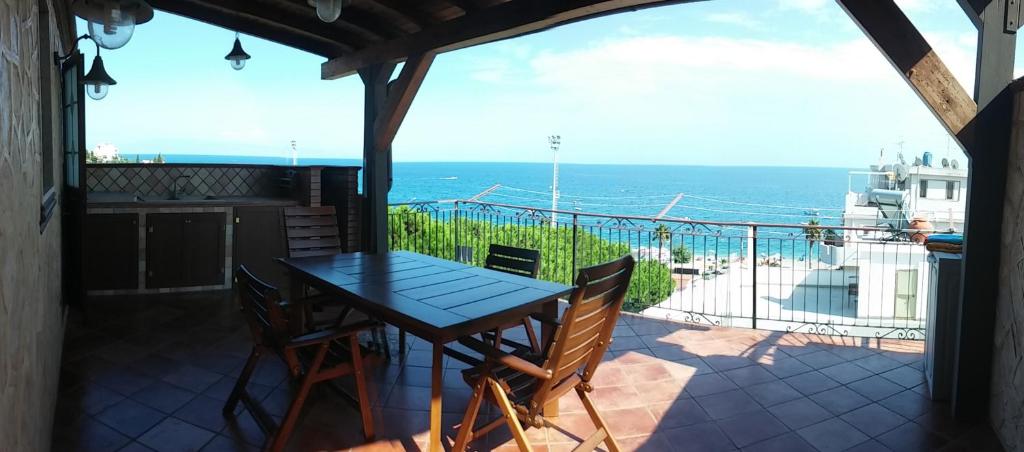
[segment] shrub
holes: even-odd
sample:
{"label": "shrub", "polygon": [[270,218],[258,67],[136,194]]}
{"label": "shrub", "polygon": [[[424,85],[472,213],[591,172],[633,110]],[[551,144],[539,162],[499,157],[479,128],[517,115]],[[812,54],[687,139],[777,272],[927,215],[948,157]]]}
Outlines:
{"label": "shrub", "polygon": [[631,312],[638,312],[655,305],[667,299],[675,289],[675,282],[672,278],[669,268],[659,262],[650,260],[644,260],[637,263],[633,273],[631,284],[628,290],[624,309]]}
{"label": "shrub", "polygon": [[683,264],[688,263],[692,261],[692,253],[684,244],[680,244],[680,245],[672,249],[671,253],[672,255],[673,262],[679,264]]}
{"label": "shrub", "polygon": [[[391,250],[406,250],[451,260],[456,260],[456,236],[459,245],[468,255],[468,265],[484,266],[489,246],[493,243],[541,251],[541,265],[539,279],[572,285],[576,277],[573,271],[573,230],[569,227],[552,227],[548,222],[525,223],[519,219],[505,223],[461,217],[454,219],[450,213],[421,212],[406,206],[389,208],[389,241]],[[674,281],[668,268],[657,261],[645,261],[639,262],[634,272],[624,309],[638,311],[664,300],[674,289]],[[597,235],[580,228],[576,232],[576,269],[611,261],[631,252],[629,246]]]}

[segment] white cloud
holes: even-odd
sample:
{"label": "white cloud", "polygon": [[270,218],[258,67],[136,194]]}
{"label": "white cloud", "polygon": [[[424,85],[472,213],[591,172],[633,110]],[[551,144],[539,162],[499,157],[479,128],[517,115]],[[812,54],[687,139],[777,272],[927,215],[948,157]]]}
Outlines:
{"label": "white cloud", "polygon": [[540,82],[562,85],[570,89],[585,84],[598,84],[605,90],[635,89],[658,90],[661,83],[699,72],[704,76],[718,77],[731,75],[782,74],[793,77],[827,80],[875,80],[892,76],[892,70],[874,47],[865,39],[836,44],[817,46],[787,42],[717,37],[699,38],[676,36],[640,37],[605,41],[584,49],[558,53],[552,52],[541,54],[531,62]]}
{"label": "white cloud", "polygon": [[755,30],[763,28],[763,23],[747,14],[740,12],[733,12],[731,13],[716,13],[710,14],[705,17],[705,20],[709,22],[734,25],[749,29]]}

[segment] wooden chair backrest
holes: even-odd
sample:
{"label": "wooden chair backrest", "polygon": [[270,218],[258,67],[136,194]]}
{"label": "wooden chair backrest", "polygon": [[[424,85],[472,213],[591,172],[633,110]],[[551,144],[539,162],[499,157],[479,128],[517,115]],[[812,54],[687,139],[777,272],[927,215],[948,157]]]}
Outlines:
{"label": "wooden chair backrest", "polygon": [[300,257],[334,255],[342,252],[336,211],[334,206],[325,206],[321,207],[290,207],[284,209],[284,217],[289,257]]}
{"label": "wooden chair backrest", "polygon": [[534,397],[535,404],[530,404],[539,409],[543,407],[548,395],[554,387],[577,374],[581,366],[584,372],[578,376],[584,382],[589,382],[608,347],[628,289],[635,262],[632,256],[627,255],[614,261],[581,269],[569,299],[569,305],[554,335],[554,341],[548,348],[543,367],[551,372],[553,377],[541,383]]}
{"label": "wooden chair backrest", "polygon": [[533,278],[537,278],[540,272],[541,258],[540,252],[536,250],[519,248],[495,244],[490,244],[489,251],[485,263],[485,268],[512,274]]}
{"label": "wooden chair backrest", "polygon": [[241,264],[235,272],[235,297],[248,323],[256,343],[275,349],[281,348],[290,338],[289,317],[281,305],[281,295],[277,288],[265,283],[252,274],[245,266]]}

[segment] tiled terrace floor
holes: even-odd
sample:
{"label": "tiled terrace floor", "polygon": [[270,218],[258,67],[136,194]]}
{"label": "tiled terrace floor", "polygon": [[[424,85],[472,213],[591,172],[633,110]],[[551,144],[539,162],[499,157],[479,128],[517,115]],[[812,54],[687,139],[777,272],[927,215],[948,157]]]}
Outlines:
{"label": "tiled terrace floor", "polygon": [[[946,416],[946,406],[933,404],[924,395],[921,342],[856,339],[697,326],[625,316],[617,327],[611,353],[596,374],[594,398],[615,434],[628,449],[706,451],[741,449],[745,451],[1001,450],[989,428],[959,425]],[[219,411],[249,350],[249,333],[227,294],[198,294],[154,297],[93,299],[87,323],[80,314],[73,315],[67,333],[54,434],[54,451],[135,450],[257,450],[264,437],[248,414],[241,411],[235,420],[224,419]],[[294,450],[373,449],[423,449],[427,435],[429,391],[429,352],[425,343],[414,340],[404,365],[395,360],[372,371],[378,439],[370,445],[362,444],[358,413],[327,390],[313,393],[289,447]],[[592,429],[578,402],[572,396],[562,399],[560,423],[568,430],[528,430],[539,450],[569,450]],[[264,397],[263,405],[273,414],[283,413],[289,397],[285,369],[272,357],[267,357],[257,372],[249,391]],[[471,392],[460,379],[458,362],[447,358],[444,389],[447,432],[451,437]],[[514,448],[506,429],[500,428],[475,444],[476,449]]]}

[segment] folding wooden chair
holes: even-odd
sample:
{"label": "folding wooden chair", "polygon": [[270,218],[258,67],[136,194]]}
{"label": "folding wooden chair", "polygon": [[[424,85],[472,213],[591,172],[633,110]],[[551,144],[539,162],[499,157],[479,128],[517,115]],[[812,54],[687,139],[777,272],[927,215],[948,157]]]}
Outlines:
{"label": "folding wooden chair", "polygon": [[[485,263],[485,268],[536,279],[539,275],[541,263],[541,253],[537,250],[525,249],[495,244],[491,244]],[[496,343],[502,342],[502,331],[522,325],[525,329],[527,337],[532,351],[538,354],[542,351],[531,321],[528,317],[519,321],[513,322],[496,329],[486,337]]]}
{"label": "folding wooden chair", "polygon": [[[296,421],[310,390],[314,384],[349,375],[354,376],[357,395],[357,400],[333,385],[357,405],[361,413],[364,434],[368,441],[374,437],[372,411],[365,379],[364,358],[366,352],[358,341],[358,333],[379,326],[379,322],[365,321],[341,327],[307,332],[295,310],[302,308],[282,301],[278,290],[254,277],[243,265],[236,272],[235,296],[250,328],[254,341],[251,353],[222,411],[224,417],[232,417],[239,400],[248,409],[262,430],[267,433],[266,450],[279,451],[283,449],[295,426]],[[294,397],[280,425],[276,425],[274,421],[245,389],[260,357],[271,351],[286,363],[296,389]]]}
{"label": "folding wooden chair", "polygon": [[[460,343],[484,355],[486,360],[480,365],[463,371],[464,378],[473,388],[473,395],[456,438],[454,450],[460,452],[475,438],[507,423],[519,448],[525,451],[532,450],[524,432],[524,427],[558,426],[542,415],[542,408],[574,389],[598,430],[575,450],[592,450],[602,443],[612,452],[621,450],[588,395],[593,389],[590,382],[612,340],[612,332],[619,316],[634,267],[634,259],[628,255],[615,261],[581,270],[569,300],[570,305],[560,323],[551,319],[541,319],[557,326],[551,342],[540,355],[507,353],[494,346],[470,337],[459,339]],[[474,431],[474,426],[484,396],[499,407],[503,416]]]}
{"label": "folding wooden chair", "polygon": [[[289,257],[331,256],[343,252],[335,206],[322,206],[320,207],[290,207],[284,209],[284,219]],[[303,287],[303,291],[308,300],[307,307],[336,304],[335,296],[317,293],[309,287]],[[386,333],[383,327],[372,331],[374,342],[379,345],[386,356],[390,357],[390,349]],[[343,306],[333,323],[335,325],[341,325],[353,310],[348,306]],[[400,349],[404,350],[405,340],[405,332],[400,331]],[[307,308],[307,318],[314,320],[312,309]]]}

